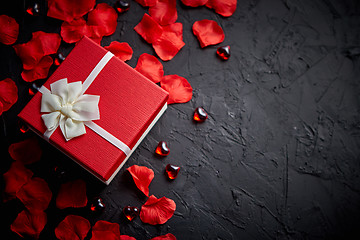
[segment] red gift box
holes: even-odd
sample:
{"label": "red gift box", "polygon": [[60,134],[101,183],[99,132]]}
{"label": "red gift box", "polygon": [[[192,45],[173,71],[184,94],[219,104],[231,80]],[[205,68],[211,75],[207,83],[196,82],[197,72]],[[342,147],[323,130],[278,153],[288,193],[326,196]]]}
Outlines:
{"label": "red gift box", "polygon": [[[84,94],[96,95],[100,96],[99,105],[100,119],[92,121],[131,149],[127,156],[123,151],[91,129],[85,126],[86,134],[67,140],[58,126],[48,140],[52,144],[106,184],[110,182],[152,127],[167,108],[168,93],[113,55],[98,73],[94,80],[86,90]],[[106,55],[112,55],[88,38],[84,37],[75,47],[65,60],[45,83],[43,87],[51,89],[50,84],[67,77],[68,84],[79,81],[84,82],[94,70]],[[18,116],[25,121],[34,132],[43,137],[47,129],[42,118],[41,103],[43,95],[41,91],[36,94]]]}

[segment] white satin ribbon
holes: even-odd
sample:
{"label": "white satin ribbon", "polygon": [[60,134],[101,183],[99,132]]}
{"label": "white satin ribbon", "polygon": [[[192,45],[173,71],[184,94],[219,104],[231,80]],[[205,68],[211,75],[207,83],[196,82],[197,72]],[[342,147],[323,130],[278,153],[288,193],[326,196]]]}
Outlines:
{"label": "white satin ribbon", "polygon": [[83,83],[81,81],[68,83],[66,78],[58,80],[50,85],[51,91],[43,86],[38,91],[42,93],[41,110],[42,113],[48,113],[41,116],[47,129],[44,134],[44,137],[48,140],[59,126],[64,136],[67,141],[75,137],[81,136],[86,133],[85,125],[125,153],[126,155],[130,154],[131,150],[128,146],[104,129],[91,121],[100,119],[98,104],[101,96],[85,94],[84,93],[113,56],[114,55],[108,51],[95,67]]}

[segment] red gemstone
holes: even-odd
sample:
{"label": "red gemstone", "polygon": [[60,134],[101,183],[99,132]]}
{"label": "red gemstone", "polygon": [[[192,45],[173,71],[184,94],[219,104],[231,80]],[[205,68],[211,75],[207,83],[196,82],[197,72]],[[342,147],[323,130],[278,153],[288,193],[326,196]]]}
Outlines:
{"label": "red gemstone", "polygon": [[176,179],[178,174],[180,170],[180,167],[174,165],[168,164],[165,169],[166,174],[168,178],[172,180],[172,179]]}
{"label": "red gemstone", "polygon": [[40,7],[39,3],[34,3],[34,5],[28,7],[26,10],[27,13],[33,16],[39,16],[40,14]]}
{"label": "red gemstone", "polygon": [[139,209],[136,207],[130,206],[126,206],[125,208],[124,206],[123,213],[128,220],[131,221],[137,216],[139,215]]}
{"label": "red gemstone", "polygon": [[199,107],[195,109],[193,119],[195,120],[193,121],[200,122],[204,122],[208,117],[208,115],[202,107]]}
{"label": "red gemstone", "polygon": [[231,54],[230,53],[230,46],[223,46],[218,48],[216,54],[217,52],[218,57],[222,59],[223,60],[227,60],[229,59]]}
{"label": "red gemstone", "polygon": [[116,9],[118,13],[122,13],[128,11],[130,7],[130,3],[128,2],[119,0],[119,2],[118,0],[115,4],[115,9]]}
{"label": "red gemstone", "polygon": [[102,198],[96,197],[98,198],[94,198],[93,201],[92,201],[90,206],[90,210],[95,213],[99,213],[103,211],[105,208],[106,207],[104,202]]}
{"label": "red gemstone", "polygon": [[40,87],[35,83],[32,83],[31,87],[29,88],[28,92],[30,96],[34,96],[38,91]]}
{"label": "red gemstone", "polygon": [[170,151],[170,149],[168,147],[166,142],[164,141],[160,141],[158,144],[157,149],[156,147],[155,153],[160,156],[165,156],[169,155]]}
{"label": "red gemstone", "polygon": [[54,64],[57,66],[59,66],[65,59],[64,55],[62,53],[58,53],[54,60]]}
{"label": "red gemstone", "polygon": [[19,120],[18,123],[19,129],[21,133],[25,133],[28,132],[29,128],[22,120]]}

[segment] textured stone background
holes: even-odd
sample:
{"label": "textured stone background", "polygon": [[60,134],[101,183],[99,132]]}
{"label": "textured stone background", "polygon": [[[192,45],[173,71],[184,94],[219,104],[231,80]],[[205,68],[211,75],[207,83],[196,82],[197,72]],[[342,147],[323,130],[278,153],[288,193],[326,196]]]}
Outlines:
{"label": "textured stone background", "polygon": [[[340,0],[305,1],[301,0],[239,0],[235,15],[225,19],[206,8],[186,8],[178,1],[178,22],[183,22],[185,46],[173,60],[164,63],[165,74],[177,74],[188,79],[194,89],[193,99],[189,103],[172,105],[149,134],[109,186],[104,186],[47,143],[41,140],[44,153],[42,160],[30,167],[36,175],[47,179],[55,196],[61,181],[54,177],[53,168],[58,165],[66,169],[71,180],[80,177],[87,181],[88,197],[101,196],[107,204],[106,212],[95,216],[86,209],[57,210],[53,199],[48,210],[48,223],[41,235],[40,239],[54,239],[54,228],[67,214],[78,214],[89,219],[92,225],[99,219],[119,223],[121,232],[141,240],[172,232],[178,239],[347,239],[360,239],[360,100],[359,95],[360,57],[360,2]],[[121,210],[126,205],[140,206],[147,200],[138,191],[125,169],[134,164],[143,165],[154,169],[155,177],[150,186],[150,193],[158,197],[167,196],[178,204],[175,214],[165,225],[155,226],[144,224],[137,218],[129,224],[122,215]],[[9,144],[28,137],[30,133],[22,134],[18,131],[16,116],[29,100],[27,90],[30,85],[21,79],[21,62],[11,47],[0,44],[0,78],[11,77],[19,88],[19,100],[12,109],[1,116],[1,174],[8,170],[11,160],[7,152]],[[129,42],[135,54],[128,64],[134,67],[141,53],[155,54],[153,50],[133,29],[147,10],[132,0],[130,10],[119,16],[116,34],[103,38],[102,45],[106,46],[113,40]],[[15,0],[2,3],[0,14],[7,14],[16,18],[20,25],[19,43],[30,40],[32,31],[60,32],[61,21],[42,16],[35,18],[22,14],[22,1]],[[202,49],[191,31],[192,23],[202,19],[213,19],[223,27],[226,37],[223,45],[230,45],[232,54],[228,62],[219,61],[215,54],[217,46]],[[9,226],[23,207],[17,200],[1,205],[1,233],[2,239],[18,239],[10,230]],[[164,159],[156,158],[152,153],[160,140],[168,141],[172,153]],[[162,173],[169,162],[181,166],[180,174],[175,181],[169,182]],[[200,125],[192,122],[193,109],[202,105],[211,116]],[[61,52],[68,53],[74,46],[62,43]]]}

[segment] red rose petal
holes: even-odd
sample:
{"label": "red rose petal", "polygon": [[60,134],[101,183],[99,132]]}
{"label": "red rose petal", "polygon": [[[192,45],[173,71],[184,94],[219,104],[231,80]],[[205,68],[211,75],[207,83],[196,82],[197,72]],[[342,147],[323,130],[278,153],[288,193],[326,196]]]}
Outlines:
{"label": "red rose petal", "polygon": [[179,22],[178,22],[165,26],[163,26],[163,31],[168,32],[173,32],[179,39],[183,40],[183,24]]}
{"label": "red rose petal", "polygon": [[3,111],[7,111],[8,110],[17,102],[18,98],[18,89],[15,83],[12,79],[8,78],[4,79],[5,80],[0,81],[0,101],[2,105],[2,111],[0,111],[0,115],[1,115]]}
{"label": "red rose petal", "polygon": [[93,9],[95,5],[95,0],[75,0],[77,1],[71,0],[48,0],[48,9],[47,16],[69,22],[73,20],[81,17]]}
{"label": "red rose petal", "polygon": [[181,1],[184,5],[192,7],[196,7],[205,5],[208,1],[209,0],[181,0]]}
{"label": "red rose petal", "polygon": [[149,7],[154,6],[157,2],[159,0],[134,0],[143,6],[145,7]]}
{"label": "red rose petal", "polygon": [[99,3],[93,11],[91,11],[88,15],[87,25],[92,28],[93,35],[91,36],[94,38],[99,38],[103,36],[108,36],[114,33],[116,29],[118,15],[115,9],[109,5],[105,3]]}
{"label": "red rose petal", "polygon": [[131,59],[132,57],[133,51],[129,44],[125,42],[119,43],[121,42],[113,41],[109,46],[103,47],[106,49],[111,52],[117,57],[123,61],[126,61]]}
{"label": "red rose petal", "polygon": [[28,82],[32,82],[39,79],[43,79],[47,77],[51,66],[52,66],[53,62],[53,61],[52,57],[48,56],[44,56],[35,67],[29,70],[24,70],[21,75],[24,81]]}
{"label": "red rose petal", "polygon": [[6,15],[0,15],[0,27],[1,25],[0,32],[0,42],[7,45],[11,45],[15,43],[17,40],[19,32],[19,25],[14,18],[10,17]]}
{"label": "red rose petal", "polygon": [[18,44],[13,46],[17,55],[18,55],[21,60],[23,64],[23,68],[27,70],[29,70],[36,66],[37,64],[44,55],[41,45],[41,43],[37,41],[32,41],[30,40],[29,42],[22,44]]}
{"label": "red rose petal", "polygon": [[47,209],[52,197],[52,193],[47,184],[46,181],[40,178],[35,177],[30,180],[20,188],[16,195],[20,201],[24,204],[27,209],[31,210],[35,209],[39,210],[43,210]]}
{"label": "red rose petal", "polygon": [[185,44],[175,33],[171,32],[166,32],[164,31],[160,38],[155,42],[153,43],[153,47],[158,56],[164,61],[168,61],[172,59],[180,50]]}
{"label": "red rose petal", "polygon": [[149,14],[161,25],[168,25],[176,22],[177,18],[178,18],[176,6],[176,0],[158,0],[158,2],[153,6],[149,8]]}
{"label": "red rose petal", "polygon": [[16,233],[20,236],[22,237],[26,237],[28,236],[34,239],[38,239],[40,234],[47,222],[47,216],[45,212],[37,210],[30,211],[26,209],[19,213],[17,217],[11,225],[11,230]]}
{"label": "red rose petal", "polygon": [[146,53],[140,55],[136,66],[135,69],[146,77],[153,81],[154,83],[158,83],[163,77],[164,73],[163,66],[159,60],[156,57]]}
{"label": "red rose petal", "polygon": [[162,28],[152,17],[145,13],[142,19],[134,28],[135,31],[144,38],[145,41],[149,43],[153,43],[154,42],[161,37],[163,30]]}
{"label": "red rose petal", "polygon": [[137,240],[133,237],[131,237],[127,235],[120,235],[120,240]]}
{"label": "red rose petal", "polygon": [[41,31],[37,31],[32,34],[32,40],[30,41],[36,41],[40,43],[41,45],[42,51],[44,55],[46,55],[55,54],[57,51],[61,43],[61,38],[59,34],[55,33],[46,33]]}
{"label": "red rose petal", "polygon": [[78,208],[83,207],[87,205],[86,184],[83,180],[79,179],[79,180],[72,181],[62,184],[56,199],[56,206],[60,209],[64,209],[70,207]]}
{"label": "red rose petal", "polygon": [[63,240],[83,240],[87,235],[91,227],[90,222],[86,219],[80,216],[72,215],[68,215],[63,221],[59,223],[59,224],[55,229],[55,234],[58,239]]}
{"label": "red rose petal", "polygon": [[85,35],[91,35],[89,34],[88,33],[88,25],[87,27],[86,22],[83,18],[79,18],[74,20],[70,22],[63,22],[61,26],[61,36],[65,42],[69,43],[73,43],[78,41]]}
{"label": "red rose petal", "polygon": [[130,173],[132,176],[135,183],[139,190],[140,190],[147,196],[149,196],[149,186],[154,177],[154,171],[144,166],[140,166],[134,165],[127,169]]}
{"label": "red rose petal", "polygon": [[160,236],[150,239],[151,240],[176,240],[176,238],[173,234],[169,233],[168,234]]}
{"label": "red rose petal", "polygon": [[237,5],[237,0],[208,0],[207,4],[206,2],[206,7],[214,9],[216,13],[217,13],[225,17],[229,17],[230,16],[235,12]]}
{"label": "red rose petal", "polygon": [[224,33],[222,29],[215,21],[211,20],[203,19],[205,20],[196,21],[193,25],[192,29],[194,34],[198,39],[202,48],[203,48],[210,45],[215,45],[222,42],[223,41],[225,37]]}
{"label": "red rose petal", "polygon": [[105,221],[104,221],[101,220],[96,222],[92,229],[92,236],[91,240],[119,240],[120,238],[120,233],[119,224],[117,223],[112,223]]}
{"label": "red rose petal", "polygon": [[26,164],[30,164],[39,161],[42,155],[42,149],[41,149],[39,144],[37,138],[33,137],[20,142],[16,143],[10,145],[8,150],[10,155],[14,160],[19,161],[26,165]]}
{"label": "red rose petal", "polygon": [[159,224],[163,224],[169,220],[173,215],[175,211],[176,207],[176,205],[174,201],[168,198],[164,197],[158,199],[153,195],[151,195],[145,204],[141,207],[140,218],[144,223],[147,223],[153,225]]}
{"label": "red rose petal", "polygon": [[57,52],[61,42],[61,37],[56,33],[47,33],[40,31],[32,33],[32,38],[29,42],[22,44],[18,44],[13,46],[17,55],[21,58],[23,65],[24,70],[30,70],[34,68],[45,55],[53,54]]}
{"label": "red rose petal", "polygon": [[17,161],[13,162],[10,168],[7,172],[3,174],[4,182],[5,180],[5,187],[4,191],[5,195],[4,197],[4,201],[7,201],[15,198],[17,193],[21,187],[29,181],[33,175],[32,171],[24,167],[24,165],[20,162]]}
{"label": "red rose petal", "polygon": [[161,87],[169,93],[169,98],[167,103],[169,104],[178,103],[184,103],[190,101],[192,97],[192,92],[193,90],[191,86],[188,81],[184,78],[177,75],[167,75],[162,79],[160,83]]}

